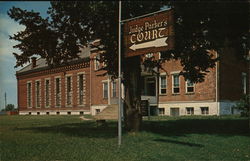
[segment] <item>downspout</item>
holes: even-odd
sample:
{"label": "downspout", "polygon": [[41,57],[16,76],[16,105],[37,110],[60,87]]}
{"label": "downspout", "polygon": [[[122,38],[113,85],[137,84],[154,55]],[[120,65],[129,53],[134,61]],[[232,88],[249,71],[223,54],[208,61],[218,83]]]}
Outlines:
{"label": "downspout", "polygon": [[[219,98],[217,97],[219,97],[218,93],[219,87],[219,63],[217,60],[216,65],[216,96],[215,100],[217,108],[217,116],[221,115],[220,114],[219,103]],[[218,58],[218,54],[216,51],[216,58]]]}
{"label": "downspout", "polygon": [[159,115],[159,68],[157,68],[157,72],[156,81],[156,100],[157,102],[156,101],[157,107],[157,115]]}
{"label": "downspout", "polygon": [[[20,114],[19,112],[20,110],[20,106],[19,108],[20,103],[19,92],[20,88],[19,90],[19,79],[16,73],[17,87],[17,106],[18,114]],[[26,87],[27,89],[27,84]],[[27,95],[26,96],[27,98]]]}
{"label": "downspout", "polygon": [[110,77],[108,74],[108,105],[112,104],[111,103],[111,93],[110,89],[111,87],[110,82],[111,84]]}
{"label": "downspout", "polygon": [[[91,108],[92,104],[92,74],[91,73],[92,69],[91,65],[92,67],[91,59],[90,57],[90,75],[89,73],[90,77],[90,94],[89,92],[90,98],[90,104],[89,102],[90,108]],[[90,110],[91,110],[91,109],[90,109]]]}

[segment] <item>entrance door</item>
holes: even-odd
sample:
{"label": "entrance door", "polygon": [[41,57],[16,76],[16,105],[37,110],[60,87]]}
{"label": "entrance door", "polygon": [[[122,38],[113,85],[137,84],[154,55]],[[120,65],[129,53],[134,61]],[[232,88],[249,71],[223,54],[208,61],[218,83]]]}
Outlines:
{"label": "entrance door", "polygon": [[146,95],[149,96],[156,96],[156,82],[155,77],[146,77],[145,80],[145,84],[146,88],[145,86],[146,91]]}
{"label": "entrance door", "polygon": [[179,116],[179,108],[170,108],[170,115],[173,116]]}

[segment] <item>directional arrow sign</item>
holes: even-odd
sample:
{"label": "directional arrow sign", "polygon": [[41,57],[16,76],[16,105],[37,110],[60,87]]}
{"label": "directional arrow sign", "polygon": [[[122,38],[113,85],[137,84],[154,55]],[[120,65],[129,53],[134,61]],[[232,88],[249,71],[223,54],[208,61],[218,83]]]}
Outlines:
{"label": "directional arrow sign", "polygon": [[174,17],[174,9],[167,9],[169,10],[159,11],[130,19],[126,20],[123,20],[124,29],[123,33],[124,39],[124,57],[131,57],[145,54],[150,53],[154,53],[163,51],[174,50],[175,39],[174,22],[175,24]]}
{"label": "directional arrow sign", "polygon": [[165,38],[156,39],[152,41],[147,42],[138,44],[134,44],[131,46],[129,48],[134,51],[140,49],[153,47],[157,47],[168,46],[168,44],[166,42],[168,38],[169,37],[163,37]]}

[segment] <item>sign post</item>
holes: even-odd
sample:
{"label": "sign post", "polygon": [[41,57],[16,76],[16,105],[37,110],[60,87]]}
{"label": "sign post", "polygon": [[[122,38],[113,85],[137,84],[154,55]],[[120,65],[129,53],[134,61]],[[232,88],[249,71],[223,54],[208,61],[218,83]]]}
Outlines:
{"label": "sign post", "polygon": [[119,0],[119,32],[118,30],[119,34],[119,48],[118,46],[119,50],[119,56],[118,60],[119,58],[118,66],[119,70],[118,68],[118,78],[119,90],[119,94],[118,98],[119,96],[118,103],[119,101],[118,112],[118,146],[122,145],[121,144],[122,127],[121,115],[122,109],[121,109],[122,107],[121,102],[122,104],[121,99],[121,0]]}
{"label": "sign post", "polygon": [[124,29],[125,51],[125,57],[130,57],[143,54],[164,51],[169,50],[174,48],[174,29],[173,25],[174,23],[173,14],[173,10],[171,9],[172,10],[161,11],[146,15],[142,16],[139,17],[141,18],[135,18],[131,20],[125,20]]}

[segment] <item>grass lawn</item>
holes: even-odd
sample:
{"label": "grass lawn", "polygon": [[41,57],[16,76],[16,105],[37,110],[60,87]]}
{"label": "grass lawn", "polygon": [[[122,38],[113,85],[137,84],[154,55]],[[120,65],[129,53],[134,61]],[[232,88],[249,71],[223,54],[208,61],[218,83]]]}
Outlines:
{"label": "grass lawn", "polygon": [[216,116],[202,117],[153,117],[149,122],[146,118],[143,123],[143,131],[139,133],[124,133],[122,139],[122,146],[118,149],[117,142],[117,122],[113,121],[108,122],[108,127],[97,127],[95,121],[88,121],[80,120],[78,116],[0,116],[0,155],[0,161],[95,161],[158,161],[202,160],[223,160],[227,161],[232,160],[238,161],[243,160],[250,160],[250,137],[248,129],[248,119],[235,116],[215,117]]}

